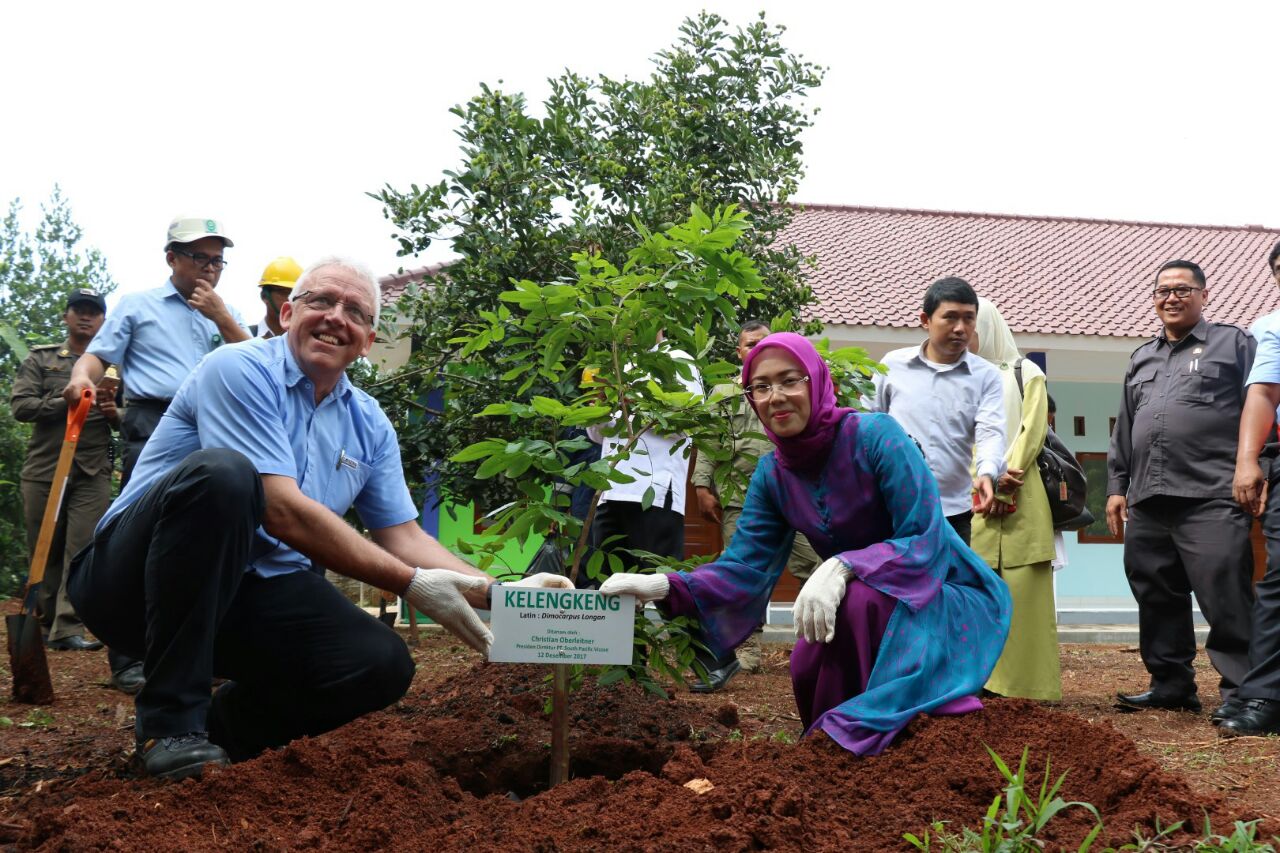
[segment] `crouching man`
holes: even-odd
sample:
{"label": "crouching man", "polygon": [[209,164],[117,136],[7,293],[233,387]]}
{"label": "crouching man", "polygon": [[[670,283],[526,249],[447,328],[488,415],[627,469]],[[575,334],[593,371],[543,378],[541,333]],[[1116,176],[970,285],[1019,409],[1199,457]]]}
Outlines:
{"label": "crouching man", "polygon": [[[374,400],[350,384],[344,369],[368,352],[374,340],[380,299],[376,281],[361,265],[331,257],[305,271],[280,313],[285,336],[216,349],[186,379],[144,450],[132,479],[70,568],[69,595],[87,625],[110,646],[143,659],[146,684],[136,697],[137,756],[147,774],[175,778],[198,775],[204,766],[248,758],[301,736],[319,734],[398,700],[407,690],[415,669],[405,645],[393,631],[344,598],[314,566],[319,564],[376,587],[396,592],[481,653],[492,637],[472,608],[485,606],[490,579],[444,549],[421,529],[403,475],[395,430]],[[373,537],[369,542],[341,519],[353,505]],[[569,586],[558,576],[535,576],[521,583]],[[65,393],[75,399],[82,389],[73,381]],[[213,677],[229,679],[210,694]]]}

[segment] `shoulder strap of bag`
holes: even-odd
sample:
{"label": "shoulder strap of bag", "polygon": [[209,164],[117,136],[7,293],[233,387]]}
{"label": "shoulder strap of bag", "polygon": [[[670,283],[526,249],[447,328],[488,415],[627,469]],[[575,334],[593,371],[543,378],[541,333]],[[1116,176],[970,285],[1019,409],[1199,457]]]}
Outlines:
{"label": "shoulder strap of bag", "polygon": [[1014,366],[1015,376],[1019,392],[1020,398],[1024,398],[1024,394],[1022,374],[1022,366],[1023,358],[1019,356]]}

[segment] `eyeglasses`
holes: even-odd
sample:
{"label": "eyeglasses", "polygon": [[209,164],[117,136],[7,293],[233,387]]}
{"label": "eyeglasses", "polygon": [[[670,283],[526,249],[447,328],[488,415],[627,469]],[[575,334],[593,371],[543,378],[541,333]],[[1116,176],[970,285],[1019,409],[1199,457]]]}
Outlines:
{"label": "eyeglasses", "polygon": [[215,269],[220,270],[226,266],[228,262],[222,255],[212,256],[202,253],[194,253],[176,246],[171,248],[173,252],[190,258],[198,267],[203,268],[210,266]]}
{"label": "eyeglasses", "polygon": [[356,325],[363,327],[372,326],[374,317],[355,304],[337,299],[331,295],[304,291],[291,298],[293,302],[300,302],[308,308],[323,313],[327,313],[340,304],[343,308],[343,313],[347,320]]}
{"label": "eyeglasses", "polygon": [[1158,301],[1162,301],[1166,299],[1171,295],[1177,296],[1180,299],[1187,299],[1194,291],[1201,291],[1205,288],[1199,287],[1179,286],[1170,288],[1156,288],[1153,292],[1153,297]]}
{"label": "eyeglasses", "polygon": [[811,380],[809,376],[802,377],[790,377],[776,384],[762,383],[757,383],[747,386],[745,390],[749,397],[755,402],[760,403],[767,402],[772,396],[776,388],[787,396],[794,396],[802,394],[806,391],[805,384]]}

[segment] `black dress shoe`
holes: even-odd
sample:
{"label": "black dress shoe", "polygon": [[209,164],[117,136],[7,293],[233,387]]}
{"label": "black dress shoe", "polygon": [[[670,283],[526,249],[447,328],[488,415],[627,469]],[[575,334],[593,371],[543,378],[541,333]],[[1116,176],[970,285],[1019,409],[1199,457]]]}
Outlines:
{"label": "black dress shoe", "polygon": [[1210,714],[1210,721],[1212,725],[1217,726],[1227,719],[1231,718],[1243,710],[1246,700],[1233,696],[1226,700],[1216,709]]}
{"label": "black dress shoe", "polygon": [[80,635],[73,635],[55,640],[48,640],[45,645],[50,649],[64,651],[95,651],[103,648],[103,643],[95,640],[91,641]]}
{"label": "black dress shoe", "polygon": [[227,754],[222,748],[209,742],[205,732],[194,732],[176,736],[147,739],[139,744],[136,751],[136,757],[146,775],[159,778],[180,779],[201,775],[206,765],[226,765],[230,762]]}
{"label": "black dress shoe", "polygon": [[140,660],[135,662],[111,675],[110,684],[113,688],[130,695],[136,695],[146,683],[143,671],[143,664]]}
{"label": "black dress shoe", "polygon": [[1118,709],[1131,711],[1152,709],[1173,710],[1184,710],[1199,713],[1202,708],[1200,701],[1194,693],[1181,694],[1160,693],[1152,690],[1136,694],[1117,694],[1118,704]]}
{"label": "black dress shoe", "polygon": [[718,658],[711,651],[699,649],[695,653],[695,659],[707,673],[705,679],[699,674],[699,670],[695,668],[695,680],[689,686],[690,692],[703,693],[709,693],[719,691],[740,671],[741,665],[736,656],[731,650],[725,658]]}
{"label": "black dress shoe", "polygon": [[741,663],[734,657],[721,666],[708,670],[706,679],[697,681],[691,684],[689,688],[691,692],[702,693],[716,692],[723,688],[741,669]]}
{"label": "black dress shoe", "polygon": [[1280,701],[1264,699],[1244,699],[1242,703],[1242,707],[1232,716],[1224,720],[1218,727],[1219,734],[1225,737],[1276,734],[1280,734]]}

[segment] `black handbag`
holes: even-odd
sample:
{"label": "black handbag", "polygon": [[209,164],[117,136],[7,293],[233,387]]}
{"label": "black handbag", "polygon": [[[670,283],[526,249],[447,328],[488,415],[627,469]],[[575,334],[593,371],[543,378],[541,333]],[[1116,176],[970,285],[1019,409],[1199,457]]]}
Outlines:
{"label": "black handbag", "polygon": [[[1047,427],[1046,439],[1036,461],[1048,499],[1054,530],[1076,530],[1093,524],[1094,518],[1087,508],[1087,479],[1081,465],[1051,427]],[[1021,357],[1014,367],[1020,398],[1023,394],[1022,363]]]}

